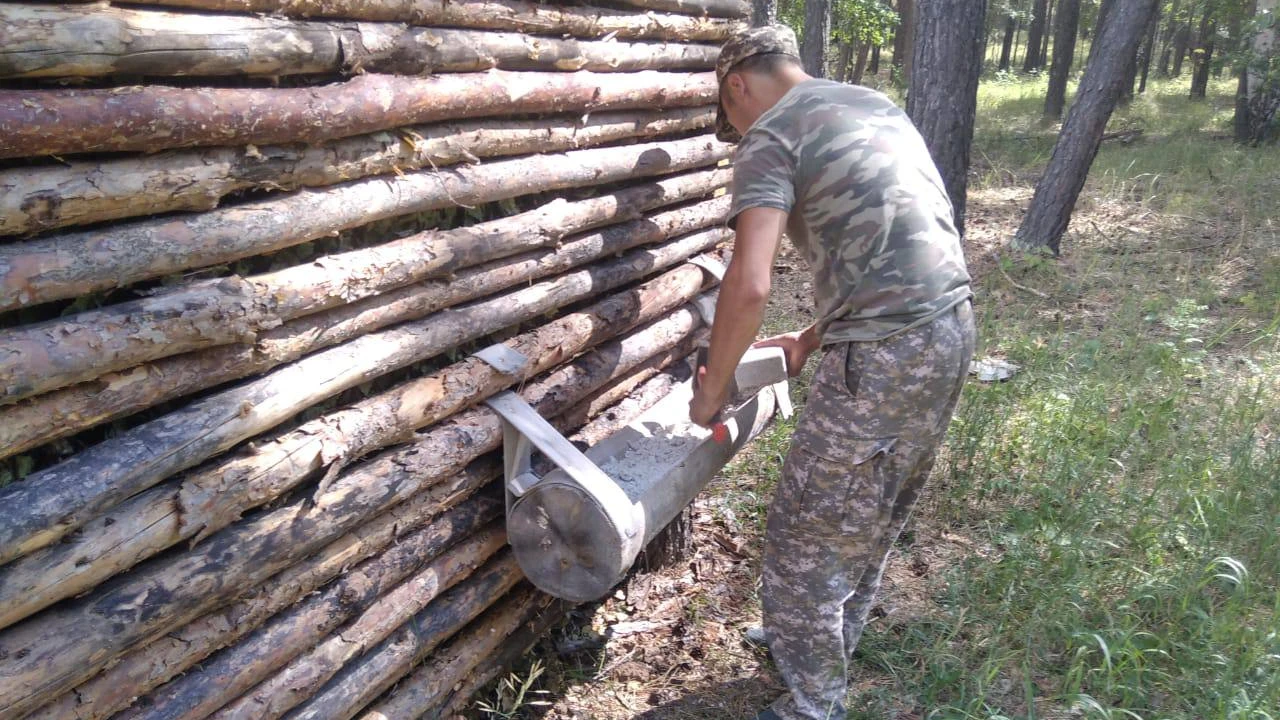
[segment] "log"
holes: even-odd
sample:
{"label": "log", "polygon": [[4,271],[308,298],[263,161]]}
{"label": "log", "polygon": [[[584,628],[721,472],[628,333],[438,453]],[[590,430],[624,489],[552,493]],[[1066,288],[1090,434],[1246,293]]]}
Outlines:
{"label": "log", "polygon": [[563,608],[549,596],[522,583],[505,598],[474,621],[445,646],[437,649],[429,660],[397,683],[394,691],[360,714],[360,720],[400,720],[417,717],[427,709],[438,707],[449,698],[455,687],[467,682],[479,666],[485,665],[488,658],[516,650],[523,653],[524,640],[535,629],[542,630],[563,617]]}
{"label": "log", "polygon": [[[551,203],[535,211],[470,228],[448,231],[429,231],[381,245],[322,257],[290,268],[248,277],[232,276],[57,319],[0,332],[0,346],[7,350],[0,358],[0,383],[6,399],[17,400],[89,380],[157,358],[235,342],[254,343],[259,332],[299,317],[349,303],[464,267],[554,243],[599,216],[606,203]],[[715,188],[694,184],[706,178],[724,179],[726,172],[691,176],[671,184],[683,197],[703,194]],[[655,201],[652,189],[627,194]],[[643,211],[628,207],[627,216],[639,216]]]}
{"label": "log", "polygon": [[415,75],[496,69],[517,70],[632,72],[651,69],[704,70],[714,67],[719,48],[711,45],[610,42],[530,36],[518,33],[411,27],[402,24],[301,22],[276,18],[203,15],[108,7],[95,8],[90,14],[70,7],[20,3],[0,7],[0,78],[99,77],[125,75],[158,77],[177,76],[268,76],[361,72]]}
{"label": "log", "polygon": [[315,17],[410,23],[416,25],[504,30],[532,34],[597,38],[652,39],[722,42],[741,24],[734,21],[673,14],[646,13],[586,6],[556,6],[518,0],[470,0],[460,3],[449,0],[150,0],[151,5],[222,11],[265,13],[298,18]]}
{"label": "log", "polygon": [[[46,546],[108,507],[283,421],[319,401],[391,371],[428,359],[435,354],[573,301],[584,299],[678,262],[725,239],[724,230],[697,233],[650,249],[636,250],[616,260],[461,307],[452,307],[423,320],[367,335],[314,354],[266,376],[210,396],[167,415],[138,426],[50,468],[34,473],[22,482],[0,488],[0,503],[14,503],[15,510],[0,518],[0,547],[6,561]],[[628,232],[599,233],[558,251],[546,251],[495,267],[491,272],[507,275],[506,284],[567,267],[637,244],[635,227]],[[437,281],[406,301],[419,315],[434,311],[448,281]],[[484,286],[471,292],[484,295]]]}
{"label": "log", "polygon": [[[129,651],[112,666],[29,716],[27,720],[60,720],[71,717],[81,720],[102,720],[129,706],[137,698],[174,678],[223,647],[230,646],[280,612],[285,611],[335,577],[389,548],[397,539],[412,534],[501,475],[500,457],[479,458],[462,472],[414,496],[332,542],[313,555],[275,575],[242,599]],[[182,680],[175,680],[160,694],[151,696],[147,701],[157,705],[162,698],[178,693]]]}
{"label": "log", "polygon": [[[504,288],[497,283],[533,280],[538,275],[516,278],[492,268],[460,271],[448,284],[433,283],[427,287],[414,287],[289,321],[278,327],[258,334],[256,345],[232,344],[148,363],[0,408],[0,457],[11,455],[165,401],[248,376],[260,374],[305,355],[395,323],[416,319],[431,307],[443,307]],[[378,247],[366,263],[353,262],[348,272],[336,273],[339,255],[318,261],[334,276],[350,278],[345,286],[354,298],[430,274],[438,263],[439,271],[544,244],[544,240],[596,223],[595,218],[619,219],[651,208],[654,203],[681,200],[702,192],[700,182],[713,187],[728,181],[731,171],[726,169],[679,177],[568,205],[559,201],[534,212],[458,230],[426,233]],[[705,207],[708,225],[722,217],[724,212],[706,204],[676,211],[687,217]],[[323,299],[321,280],[315,278],[310,301]],[[645,222],[661,226],[666,213],[660,213]],[[550,272],[555,266],[534,265],[534,269]],[[692,231],[699,226],[688,222],[680,227]]]}
{"label": "log", "polygon": [[[502,343],[531,361],[517,373],[501,372],[478,358],[469,358],[422,378],[408,381],[346,409],[334,411],[235,456],[221,460],[180,480],[136,495],[85,526],[69,541],[53,544],[12,562],[0,571],[0,627],[8,625],[60,599],[71,597],[183,539],[200,539],[236,521],[242,512],[278,497],[317,470],[328,466],[327,477],[332,477],[350,461],[402,439],[407,433],[445,418],[470,405],[555,366],[608,339],[665,314],[693,298],[706,283],[702,270],[687,264],[637,288],[613,296]],[[722,239],[724,231],[714,230],[713,237]]]}
{"label": "log", "polygon": [[561,112],[573,107],[613,109],[704,105],[713,100],[716,87],[713,73],[673,73],[650,71],[620,74],[492,71],[487,73],[422,77],[369,74],[325,86],[293,88],[182,88],[151,85],[106,89],[0,90],[0,158],[92,152],[153,151],[171,148],[216,145],[258,145],[297,142],[315,144],[326,140],[425,122],[497,115]]}
{"label": "log", "polygon": [[[255,687],[250,680],[251,691],[210,716],[219,720],[273,720],[313,695],[349,662],[373,648],[430,604],[442,593],[464,579],[505,545],[505,530],[500,521],[443,555],[424,569],[380,596],[374,594],[363,607],[344,598],[341,606],[311,613],[291,613],[291,621],[296,618],[297,640],[262,643],[263,659],[269,658],[275,668],[280,666],[279,657],[294,659]],[[261,677],[256,666],[239,663],[232,668],[238,685],[247,675]],[[207,675],[216,684],[221,684],[222,677]],[[188,709],[185,717],[200,717]]]}
{"label": "log", "polygon": [[[51,696],[72,688],[99,671],[125,649],[151,640],[226,602],[241,587],[252,587],[377,514],[464,468],[467,463],[501,445],[501,422],[493,412],[476,407],[429,431],[417,435],[411,444],[381,454],[346,471],[316,503],[298,500],[227,528],[187,553],[161,558],[92,595],[62,604],[0,634],[0,714],[19,716]],[[545,417],[552,417],[615,377],[622,376],[652,355],[689,337],[699,322],[692,310],[683,309],[620,342],[611,343],[525,387],[521,394]]]}
{"label": "log", "polygon": [[[379,619],[407,610],[410,616],[461,580],[505,546],[505,536],[499,510],[489,498],[490,518],[500,518],[465,540],[447,527],[436,530],[434,524],[417,535],[438,539],[417,541],[418,549],[401,550],[398,545],[380,557],[371,558],[323,591],[281,614],[240,643],[220,653],[117,718],[200,719],[216,712],[217,717],[233,717],[243,702],[232,702],[250,688],[255,693],[242,699],[250,703],[271,683],[285,675],[302,681],[306,670],[329,670],[320,683],[333,675],[343,660],[368,648],[361,640],[362,621],[376,626]],[[314,687],[279,688],[285,696],[306,697],[314,691]],[[246,716],[256,719],[279,715],[266,705],[256,711],[250,706]],[[384,636],[401,624],[397,621],[385,629]]]}
{"label": "log", "polygon": [[612,0],[621,5],[645,9],[691,15],[737,19],[747,19],[751,17],[752,11],[751,5],[743,0]]}
{"label": "log", "polygon": [[289,190],[330,185],[367,176],[391,174],[426,167],[438,168],[488,158],[585,148],[624,139],[688,132],[709,127],[714,117],[711,109],[694,107],[662,111],[622,111],[531,120],[488,119],[414,126],[328,141],[320,145],[290,144],[248,148],[240,147],[207,148],[101,161],[72,161],[62,164],[0,170],[0,235],[29,233],[62,227],[186,210],[203,211],[214,209],[228,194],[254,190]]}
{"label": "log", "polygon": [[510,550],[504,550],[500,556],[411,618],[393,634],[358,660],[348,665],[319,693],[305,700],[288,717],[292,720],[348,720],[395,683],[445,640],[459,631],[524,578]]}
{"label": "log", "polygon": [[108,229],[84,231],[0,246],[0,311],[119,286],[188,269],[219,264],[288,247],[385,218],[453,206],[482,203],[534,193],[672,173],[713,164],[728,156],[729,146],[704,136],[683,140],[540,155],[439,171],[425,170],[390,178],[377,177],[228,207],[200,214],[138,221]]}

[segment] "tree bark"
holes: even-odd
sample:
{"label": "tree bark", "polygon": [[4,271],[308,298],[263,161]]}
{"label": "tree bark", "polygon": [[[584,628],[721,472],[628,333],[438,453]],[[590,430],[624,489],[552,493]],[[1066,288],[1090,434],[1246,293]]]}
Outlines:
{"label": "tree bark", "polygon": [[1247,139],[1249,143],[1258,144],[1275,140],[1280,133],[1280,80],[1276,76],[1276,56],[1278,46],[1277,33],[1280,26],[1276,20],[1277,0],[1257,0],[1255,14],[1266,13],[1271,19],[1269,26],[1263,28],[1252,38],[1251,59],[1247,66],[1242,84],[1246,86],[1247,98]]}
{"label": "tree bark", "polygon": [[[13,540],[4,544],[7,560],[44,547],[120,501],[285,420],[314,403],[402,367],[425,360],[446,349],[592,295],[673,264],[724,239],[719,231],[698,233],[651,249],[637,250],[620,259],[520,290],[449,310],[415,323],[374,333],[312,355],[264,377],[221,392],[139,426],[1,490],[5,500],[25,503],[8,515],[0,529]],[[553,251],[499,266],[514,282],[546,265],[571,266],[600,254],[625,249],[635,231],[585,239],[559,254]],[[420,315],[435,310],[436,288],[427,288],[428,306]]]}
{"label": "tree bark", "polygon": [[315,146],[293,144],[276,146],[211,148],[96,162],[73,162],[0,171],[0,235],[35,232],[54,228],[187,210],[212,211],[228,195],[256,190],[274,191],[326,186],[374,175],[386,175],[427,167],[438,168],[491,158],[585,148],[629,138],[684,133],[710,127],[715,115],[711,108],[699,107],[657,111],[623,111],[532,120],[481,120],[414,126],[331,141]]}
{"label": "tree bark", "polygon": [[529,633],[524,629],[530,626],[544,628],[563,616],[561,607],[552,597],[523,584],[503,600],[473,622],[447,645],[434,651],[430,660],[399,681],[393,690],[360,715],[361,720],[397,718],[414,718],[441,706],[452,695],[455,688],[464,685],[477,670],[483,672],[490,659],[510,653],[522,655],[527,648]]}
{"label": "tree bark", "polygon": [[878,76],[880,68],[881,47],[877,45],[871,49],[870,71],[873,76]]}
{"label": "tree bark", "polygon": [[1192,53],[1193,71],[1189,97],[1193,99],[1204,99],[1206,95],[1212,59],[1215,48],[1216,26],[1216,20],[1214,16],[1216,9],[1210,2],[1206,7],[1202,16],[1197,35],[1196,47]]}
{"label": "tree bark", "polygon": [[1032,18],[1028,31],[1027,46],[1023,64],[1023,71],[1029,73],[1040,69],[1045,62],[1041,52],[1042,43],[1046,34],[1048,7],[1048,0],[1035,0]]}
{"label": "tree bark", "polygon": [[[220,649],[234,645],[269,620],[301,602],[338,575],[337,587],[347,585],[396,560],[394,543],[432,525],[437,534],[447,512],[502,475],[500,456],[479,459],[459,474],[416,495],[329,543],[317,553],[291,566],[234,603],[195,620],[174,631],[124,653],[114,665],[29,716],[26,720],[59,720],[73,716],[77,720],[103,720],[128,707],[137,698],[172,680]],[[158,704],[164,699],[179,694],[189,681],[178,678],[148,699]],[[230,650],[204,666],[204,673],[214,673],[214,663],[231,654]]]}
{"label": "tree bark", "polygon": [[1060,133],[1048,165],[1038,184],[1027,213],[1013,240],[1013,246],[1021,250],[1048,249],[1057,255],[1074,206],[1100,144],[1108,120],[1120,95],[1126,67],[1154,9],[1156,0],[1118,0],[1101,35],[1094,40],[1097,49],[1083,76],[1078,93]]}
{"label": "tree bark", "polygon": [[1006,19],[1001,53],[998,65],[998,70],[1003,71],[1009,70],[1011,63],[1011,54],[1013,46],[1014,35],[1017,28],[1017,20],[1013,15],[1009,15]]}
{"label": "tree bark", "polygon": [[1157,5],[1147,29],[1147,34],[1138,58],[1140,69],[1139,85],[1137,91],[1138,95],[1145,93],[1148,80],[1156,48],[1157,32],[1159,25],[1161,6]]}
{"label": "tree bark", "polygon": [[805,71],[814,77],[827,78],[827,59],[829,48],[831,20],[831,7],[830,0],[804,0],[804,13],[805,23],[800,45],[801,60]]}
{"label": "tree bark", "polygon": [[1173,0],[1170,9],[1161,38],[1161,51],[1159,67],[1159,72],[1162,77],[1170,77],[1170,64],[1172,52],[1172,43],[1178,27],[1178,22],[1181,0]]}
{"label": "tree bark", "polygon": [[[397,441],[416,429],[438,422],[476,402],[518,383],[633,327],[662,316],[695,296],[706,280],[698,269],[688,264],[635,289],[607,299],[504,343],[533,361],[519,373],[503,373],[475,357],[321,417],[256,448],[215,462],[212,466],[137,495],[86,524],[71,542],[55,544],[12,562],[0,582],[0,627],[8,625],[62,598],[76,595],[167,547],[193,537],[198,541],[235,521],[244,511],[272,500],[302,482],[312,472],[328,467],[326,478],[335,476],[347,463]],[[690,237],[684,247],[695,246],[702,233]],[[720,230],[712,230],[713,238],[723,237]]]}
{"label": "tree bark", "polygon": [[188,14],[104,7],[89,13],[64,6],[19,4],[0,7],[0,78],[140,76],[269,76],[361,72],[411,75],[492,70],[590,70],[600,72],[632,72],[645,69],[702,70],[713,68],[719,49],[711,45],[609,42],[528,36],[518,33],[412,27],[386,23],[329,23],[242,16],[201,16],[198,23]]}
{"label": "tree bark", "polygon": [[[127,648],[155,638],[223,604],[243,587],[252,587],[377,514],[462,469],[467,463],[501,445],[501,421],[492,411],[476,407],[427,432],[417,434],[413,442],[347,470],[315,504],[301,499],[228,528],[190,551],[158,560],[89,597],[62,604],[0,635],[0,710],[16,716],[55,694],[70,689],[96,673]],[[628,373],[657,349],[674,345],[690,335],[699,322],[691,311],[683,310],[643,331],[658,339],[646,348],[637,341],[630,352],[650,351],[632,358],[623,344],[613,342],[524,388],[521,394],[543,417],[553,417],[611,379]]]}
{"label": "tree bark", "polygon": [[839,42],[839,51],[836,65],[835,80],[842,83],[848,82],[850,77],[852,68],[850,67],[852,60],[854,47],[851,41]]}
{"label": "tree bark", "polygon": [[913,68],[916,40],[916,31],[917,23],[916,19],[917,7],[917,0],[898,0],[902,13],[903,60],[901,67],[900,81],[903,87],[909,87],[913,73]]}
{"label": "tree bark", "polygon": [[[499,284],[536,279],[537,274],[513,279],[512,272],[492,269],[456,272],[463,268],[556,243],[575,232],[635,217],[662,205],[694,199],[727,184],[732,170],[720,169],[693,173],[632,187],[607,195],[571,203],[556,201],[530,212],[453,230],[425,232],[373,248],[330,256],[316,262],[327,271],[300,278],[300,285],[268,281],[288,271],[260,276],[244,283],[253,287],[276,286],[282,309],[281,320],[292,317],[278,327],[259,332],[253,344],[230,344],[192,354],[173,356],[0,408],[0,448],[10,455],[154,405],[244,377],[259,374],[318,350],[396,323],[415,319],[425,312],[503,289]],[[345,288],[351,303],[318,313],[326,288]],[[689,218],[699,214],[709,224],[723,211],[705,204],[674,211],[674,216]],[[412,289],[406,286],[443,273],[456,273],[443,291],[437,283]],[[662,213],[642,225],[649,228],[672,227]],[[681,226],[693,231],[701,225],[685,222]],[[559,264],[533,267],[548,272]]]}
{"label": "tree bark", "polygon": [[745,0],[613,0],[621,5],[649,10],[656,10],[690,15],[737,19],[749,19],[752,14],[752,6]]}
{"label": "tree bark", "polygon": [[1060,119],[1064,110],[1066,89],[1074,56],[1079,20],[1080,0],[1060,0],[1053,49],[1053,54],[1044,113],[1045,117],[1054,120]]}
{"label": "tree bark", "polygon": [[[236,276],[196,283],[174,291],[0,332],[0,344],[9,350],[0,360],[0,401],[12,401],[92,379],[148,360],[233,342],[252,342],[259,330],[272,328],[287,320],[365,297],[442,272],[459,268],[458,257],[478,257],[477,261],[500,256],[491,245],[473,249],[447,248],[449,255],[418,263],[395,265],[408,259],[401,249],[415,242],[402,240],[383,246],[348,252],[275,272],[246,278]],[[621,165],[601,172],[603,165],[595,163],[599,176],[583,175],[579,166],[546,164],[537,156],[524,160],[460,168],[457,195],[436,181],[436,202],[446,204],[465,194],[491,199],[493,194],[509,192],[505,182],[537,180],[552,186],[565,182],[565,172],[593,181],[619,175]],[[502,166],[515,162],[514,172],[532,160],[543,173],[536,177],[503,174]],[[16,266],[31,255],[16,245],[0,249],[0,259],[13,247],[12,261]],[[59,241],[42,242],[47,255],[57,256]],[[623,162],[643,157],[643,153],[623,150]],[[138,262],[139,254],[116,260]],[[542,246],[559,238],[546,237]],[[488,249],[490,257],[481,256],[482,249]]]}
{"label": "tree bark", "polygon": [[524,578],[511,550],[506,550],[497,558],[441,597],[438,601],[413,616],[391,636],[357,660],[349,664],[320,692],[299,705],[290,715],[291,720],[348,720],[407,674],[445,640],[463,628]]}
{"label": "tree bark", "polygon": [[1055,0],[1049,0],[1047,5],[1044,26],[1041,31],[1042,37],[1039,52],[1039,64],[1038,69],[1042,69],[1047,66],[1049,59],[1049,55],[1050,39],[1052,35],[1053,22],[1055,7]]}
{"label": "tree bark", "polygon": [[869,44],[865,43],[860,43],[852,75],[849,81],[855,84],[862,84],[870,50]]}
{"label": "tree bark", "polygon": [[[159,218],[0,246],[0,311],[126,285],[188,269],[219,264],[288,247],[389,217],[460,205],[471,205],[528,194],[664,174],[705,166],[726,158],[732,147],[705,136],[682,140],[538,155],[474,166],[458,166],[443,170],[423,170],[390,178],[378,177],[231,206],[201,214]],[[32,390],[6,380],[3,393],[10,400],[32,394]]]}
{"label": "tree bark", "polygon": [[923,137],[945,184],[953,209],[956,228],[963,236],[970,148],[977,105],[977,88],[982,66],[981,48],[986,8],[986,0],[935,0],[918,7],[916,54],[915,63],[918,70],[913,76],[907,100],[907,112]]}
{"label": "tree bark", "polygon": [[325,86],[290,88],[186,88],[155,86],[77,90],[0,90],[0,158],[91,152],[154,151],[178,147],[294,143],[316,144],[331,139],[426,122],[498,115],[555,112],[581,107],[595,110],[703,105],[714,99],[717,85],[713,73],[666,73],[651,71],[618,74],[576,73],[518,73],[494,72],[419,77],[368,74]]}
{"label": "tree bark", "polygon": [[752,11],[751,26],[756,27],[777,24],[777,0],[752,0]]}
{"label": "tree bark", "polygon": [[374,646],[443,593],[472,574],[475,569],[500,552],[506,543],[506,534],[501,522],[496,522],[450,548],[461,537],[450,532],[432,532],[434,525],[418,535],[439,537],[438,542],[418,541],[419,553],[407,554],[395,552],[399,563],[374,563],[373,573],[359,568],[318,595],[270,622],[246,641],[220,654],[182,683],[186,692],[175,697],[183,703],[153,703],[121,718],[199,718],[273,720],[314,693],[348,661]]}
{"label": "tree bark", "polygon": [[149,0],[148,5],[219,11],[246,12],[296,18],[325,18],[408,23],[423,26],[502,30],[531,34],[596,38],[612,36],[624,39],[656,39],[722,42],[740,25],[737,21],[657,13],[646,13],[586,6],[547,5],[523,0],[470,0],[461,3],[450,0]]}
{"label": "tree bark", "polygon": [[1182,68],[1191,40],[1190,22],[1189,21],[1181,26],[1175,36],[1174,43],[1173,60],[1173,64],[1171,72],[1171,77],[1179,77],[1182,72]]}

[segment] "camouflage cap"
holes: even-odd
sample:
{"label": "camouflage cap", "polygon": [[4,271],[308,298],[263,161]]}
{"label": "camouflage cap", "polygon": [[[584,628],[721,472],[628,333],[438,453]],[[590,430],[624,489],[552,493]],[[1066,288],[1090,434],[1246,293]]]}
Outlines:
{"label": "camouflage cap", "polygon": [[[771,25],[747,29],[732,36],[722,47],[716,65],[717,82],[722,82],[735,65],[752,56],[764,54],[783,54],[799,59],[798,43],[794,31],[784,25]],[[729,122],[722,105],[718,102],[716,121],[716,137],[725,142],[736,142],[742,138]]]}

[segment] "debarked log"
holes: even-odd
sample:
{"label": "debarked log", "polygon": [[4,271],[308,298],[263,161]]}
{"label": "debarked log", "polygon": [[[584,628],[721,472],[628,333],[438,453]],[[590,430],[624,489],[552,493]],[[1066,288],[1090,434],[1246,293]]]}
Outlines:
{"label": "debarked log", "polygon": [[[253,587],[347,531],[466,466],[470,461],[500,446],[502,431],[499,416],[486,408],[474,408],[414,437],[410,444],[380,454],[345,471],[317,502],[296,501],[223,530],[188,552],[160,559],[93,594],[58,606],[0,634],[0,713],[17,716],[94,675],[124,650],[151,640],[230,600],[243,587]],[[526,386],[520,394],[540,413],[551,418],[614,378],[625,375],[661,348],[674,346],[690,336],[700,323],[692,309],[683,309],[644,330],[652,335],[648,345],[633,341],[611,343]]]}
{"label": "debarked log", "polygon": [[564,35],[593,38],[655,39],[722,42],[742,23],[728,20],[653,12],[644,13],[579,5],[552,5],[524,0],[469,0],[465,2],[450,0],[151,0],[151,5],[208,10],[261,13],[300,18],[316,17],[412,23],[416,25],[504,30],[533,34]]}
{"label": "debarked log", "polygon": [[393,174],[425,167],[438,168],[487,158],[572,150],[635,137],[652,137],[709,128],[714,116],[710,108],[695,107],[666,110],[617,111],[529,120],[491,119],[419,125],[328,141],[319,145],[295,144],[195,149],[101,161],[70,161],[53,165],[0,170],[0,235],[24,233],[183,210],[201,211],[214,209],[228,194],[250,190],[280,191],[331,185],[367,176]]}
{"label": "debarked log", "polygon": [[[311,556],[292,565],[226,607],[214,611],[147,643],[131,648],[107,669],[28,716],[27,720],[104,720],[132,704],[133,700],[177,677],[221,648],[232,645],[278,614],[298,603],[341,574],[354,580],[375,572],[373,565],[360,563],[381,554],[401,538],[411,535],[501,475],[501,463],[496,456],[478,459],[462,471],[430,487],[336,539]],[[150,695],[146,701],[155,705],[183,692],[185,680],[173,680],[161,694]],[[397,561],[389,552],[377,560],[380,566]],[[212,661],[202,666],[212,672]]]}
{"label": "debarked log", "polygon": [[600,110],[704,105],[714,100],[716,87],[713,73],[674,73],[651,71],[628,73],[490,71],[485,73],[449,74],[428,77],[370,74],[323,86],[299,88],[185,88],[158,86],[133,86],[110,89],[0,90],[0,158],[116,151],[150,151],[191,146],[310,143],[431,121],[511,114],[561,112],[577,106]]}
{"label": "debarked log", "polygon": [[[521,227],[503,220],[463,229],[414,236],[368,251],[368,257],[332,256],[305,267],[295,304],[287,301],[289,286],[278,282],[282,305],[313,307],[331,285],[335,297],[344,286],[353,297],[372,296],[336,308],[291,320],[276,328],[259,333],[254,344],[229,344],[207,350],[160,359],[0,408],[0,457],[12,455],[127,414],[233,380],[259,374],[318,350],[400,322],[416,319],[433,310],[487,294],[570,267],[574,259],[591,259],[579,237],[563,243],[554,255],[461,270],[446,281],[439,280],[393,289],[404,281],[433,273],[432,265],[448,267],[547,244],[545,237],[560,238],[562,231],[581,229],[606,212],[613,220],[663,200],[687,199],[680,187],[687,179],[689,193],[703,194],[697,184],[704,178],[716,183],[727,181],[728,170],[683,177],[682,182],[662,181],[676,195],[630,192],[653,188],[647,185],[568,206],[552,203],[555,226],[548,226],[541,211],[510,218],[530,223]],[[607,242],[604,247],[623,249],[713,225],[725,217],[726,198],[650,216],[645,220],[591,234],[604,239],[626,235],[629,241]],[[628,198],[623,213],[606,210],[612,197]]]}
{"label": "debarked log", "polygon": [[372,178],[226,207],[201,214],[143,220],[99,230],[82,231],[0,246],[0,311],[119,286],[184,270],[227,262],[280,249],[385,218],[458,205],[488,202],[527,194],[665,174],[706,166],[726,158],[731,147],[704,136],[689,139],[530,156],[480,165],[418,171],[397,176]]}
{"label": "debarked log", "polygon": [[[345,409],[334,411],[237,455],[220,460],[179,480],[136,495],[83,527],[70,541],[50,545],[0,568],[0,628],[63,598],[72,596],[170,546],[190,537],[202,538],[234,522],[242,512],[277,497],[326,465],[331,478],[349,462],[402,439],[407,433],[443,419],[464,408],[573,357],[596,344],[667,313],[694,297],[708,282],[702,270],[686,264],[636,288],[605,299],[502,343],[529,360],[517,371],[501,371],[476,357],[461,361],[425,377],[409,381]],[[369,362],[367,357],[355,356],[354,362]]]}
{"label": "debarked log", "polygon": [[719,50],[713,45],[600,41],[528,36],[520,33],[414,27],[389,23],[328,23],[245,16],[201,15],[99,6],[91,14],[72,7],[25,3],[0,6],[0,78],[139,76],[269,76],[360,72],[418,75],[446,72],[472,72],[492,69],[565,71],[632,72],[643,70],[704,70],[713,67]]}
{"label": "debarked log", "polygon": [[751,17],[751,4],[743,0],[612,0],[619,4],[632,7],[693,15],[741,19]]}
{"label": "debarked log", "polygon": [[[609,203],[565,203],[558,201],[510,219],[449,231],[428,231],[377,246],[321,257],[298,266],[250,277],[232,276],[37,324],[0,331],[0,402],[17,400],[89,380],[154,359],[229,343],[253,343],[261,332],[296,318],[363,299],[418,281],[533,248],[552,245],[571,233],[595,223]],[[670,179],[660,197],[652,189],[638,188],[626,196],[641,202],[626,212],[629,216],[639,215],[643,206],[711,193],[726,176],[725,171]],[[658,228],[670,221],[669,213],[652,224]],[[0,457],[22,451],[12,444]]]}

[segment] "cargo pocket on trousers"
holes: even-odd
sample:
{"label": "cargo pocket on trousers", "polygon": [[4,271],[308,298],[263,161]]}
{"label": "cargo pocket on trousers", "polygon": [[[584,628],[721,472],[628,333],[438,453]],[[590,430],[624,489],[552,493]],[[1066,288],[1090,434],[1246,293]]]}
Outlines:
{"label": "cargo pocket on trousers", "polygon": [[778,520],[796,531],[819,536],[845,535],[851,532],[859,532],[878,515],[884,497],[887,474],[883,462],[893,451],[896,438],[872,439],[839,439],[839,443],[817,441],[817,437],[794,437],[773,512],[783,515]]}

